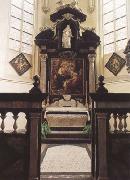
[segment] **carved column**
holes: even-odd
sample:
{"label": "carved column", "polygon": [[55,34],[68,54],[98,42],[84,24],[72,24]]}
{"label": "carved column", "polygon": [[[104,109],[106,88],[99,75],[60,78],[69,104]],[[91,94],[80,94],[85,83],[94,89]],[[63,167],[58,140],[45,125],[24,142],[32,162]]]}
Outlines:
{"label": "carved column", "polygon": [[107,140],[108,136],[107,131],[107,114],[105,113],[97,113],[98,129],[98,157],[99,173],[98,180],[110,180],[108,174],[108,168],[107,153],[107,147],[108,149],[107,144],[108,144]]}
{"label": "carved column", "polygon": [[43,94],[44,93],[46,92],[46,64],[47,54],[41,54],[40,57],[41,68],[40,72],[41,70],[40,75],[40,88]]}
{"label": "carved column", "polygon": [[95,64],[96,54],[88,54],[89,64],[89,93],[91,93],[95,92],[96,88],[96,79]]}

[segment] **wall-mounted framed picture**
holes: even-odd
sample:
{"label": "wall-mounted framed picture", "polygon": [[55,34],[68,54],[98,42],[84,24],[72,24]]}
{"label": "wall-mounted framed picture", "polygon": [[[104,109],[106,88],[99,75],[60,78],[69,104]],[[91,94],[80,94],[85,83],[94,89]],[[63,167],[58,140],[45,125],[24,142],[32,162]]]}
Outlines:
{"label": "wall-mounted framed picture", "polygon": [[28,61],[24,54],[22,53],[21,53],[18,55],[9,62],[14,69],[20,77],[22,75],[27,71],[28,71],[31,66],[31,65]]}
{"label": "wall-mounted framed picture", "polygon": [[115,53],[113,53],[111,57],[109,59],[105,66],[106,68],[116,76],[117,76],[117,75],[125,65],[126,62],[125,59],[122,58],[122,57]]}
{"label": "wall-mounted framed picture", "polygon": [[84,59],[80,58],[72,58],[74,59],[66,58],[51,58],[50,65],[51,65],[50,72],[50,82],[49,87],[50,95],[60,95],[69,94],[77,96],[83,96],[85,92],[84,91]]}

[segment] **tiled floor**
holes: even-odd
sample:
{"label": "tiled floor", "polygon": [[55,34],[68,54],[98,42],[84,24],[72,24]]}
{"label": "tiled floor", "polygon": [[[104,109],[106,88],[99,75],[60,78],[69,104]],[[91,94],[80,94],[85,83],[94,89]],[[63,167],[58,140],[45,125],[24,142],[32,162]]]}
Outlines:
{"label": "tiled floor", "polygon": [[[47,148],[47,146],[43,145],[42,148],[43,153],[42,154],[43,160],[41,164],[41,174],[42,172],[47,173],[83,173],[87,173],[91,171],[91,161],[87,151],[85,145],[81,146],[71,145],[55,145]],[[46,147],[46,151],[44,150]]]}

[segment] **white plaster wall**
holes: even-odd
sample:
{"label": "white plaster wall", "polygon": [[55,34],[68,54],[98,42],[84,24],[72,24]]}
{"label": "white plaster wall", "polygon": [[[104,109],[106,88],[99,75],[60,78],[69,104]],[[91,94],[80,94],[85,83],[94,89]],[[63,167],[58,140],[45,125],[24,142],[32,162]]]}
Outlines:
{"label": "white plaster wall", "polygon": [[[112,53],[104,57],[103,65],[104,69],[104,75],[106,83],[106,87],[108,88],[109,92],[120,93],[130,93],[130,75],[127,71],[127,69],[126,65],[124,66],[118,74],[119,75],[115,76],[106,68],[105,69],[105,65],[108,61],[112,54]],[[122,51],[116,53],[118,54],[125,59],[125,56]]]}
{"label": "white plaster wall", "polygon": [[[100,2],[103,0],[97,0],[96,6],[96,10],[97,26],[96,25],[97,32],[99,35],[101,39],[101,44],[99,48],[98,47],[97,62],[97,76],[101,75],[100,74],[104,75],[105,79],[105,86],[111,94],[112,93],[130,93],[130,73],[129,75],[126,69],[128,67],[124,66],[123,68],[119,73],[117,76],[115,76],[109,71],[105,68],[105,65],[109,59],[112,54],[113,53],[109,54],[103,58],[102,50],[103,44],[102,45],[103,40],[102,25],[101,20],[102,12],[101,7],[102,3]],[[127,7],[128,11],[127,15],[128,23],[128,40],[130,36],[130,25],[129,21],[130,17],[130,1],[128,0],[127,1]],[[117,52],[121,57],[125,58],[123,51],[119,51],[121,52]],[[128,119],[127,122],[127,129],[130,130],[130,122]],[[113,127],[113,121],[111,121],[111,127]]]}
{"label": "white plaster wall", "polygon": [[[37,71],[34,71],[35,67],[37,63],[34,63],[34,58],[26,54],[25,55],[29,62],[31,63],[32,67],[25,73],[21,76],[19,76],[9,63],[9,61],[10,61],[19,54],[19,53],[13,50],[9,49],[9,31],[10,13],[10,0],[3,0],[5,1],[0,0],[0,41],[0,92],[28,92],[28,88],[29,90],[32,83],[32,78],[33,74],[37,74]],[[36,22],[36,19],[35,20]]]}
{"label": "white plaster wall", "polygon": [[15,81],[11,80],[3,79],[0,78],[0,93],[4,93],[2,92],[7,93],[28,93],[31,88],[33,87],[32,84],[33,83],[20,81],[18,80],[13,80]]}
{"label": "white plaster wall", "polygon": [[5,62],[7,58],[7,52],[8,36],[8,32],[9,26],[8,26],[9,10],[9,0],[3,0],[5,1],[0,0],[0,74],[3,74],[5,71]]}
{"label": "white plaster wall", "polygon": [[110,82],[106,84],[106,87],[110,93],[130,93],[130,82],[128,81],[122,81],[118,82],[114,82],[110,83]]}

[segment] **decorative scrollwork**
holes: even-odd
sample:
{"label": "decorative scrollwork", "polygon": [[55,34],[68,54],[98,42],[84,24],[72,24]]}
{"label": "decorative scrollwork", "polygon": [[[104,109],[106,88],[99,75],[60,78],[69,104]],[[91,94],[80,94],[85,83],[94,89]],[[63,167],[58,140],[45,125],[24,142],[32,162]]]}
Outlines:
{"label": "decorative scrollwork", "polygon": [[62,51],[64,52],[60,52],[59,55],[60,58],[66,58],[64,59],[68,58],[67,59],[71,58],[72,59],[76,57],[77,55],[77,53],[73,51]]}
{"label": "decorative scrollwork", "polygon": [[45,14],[46,14],[50,11],[49,4],[49,0],[44,0],[43,3],[42,9]]}
{"label": "decorative scrollwork", "polygon": [[88,3],[88,9],[89,13],[93,13],[95,9],[95,0],[89,0]]}

